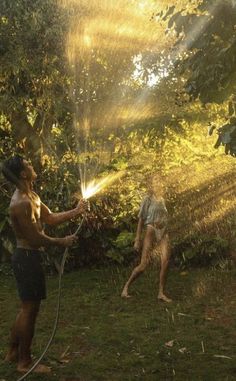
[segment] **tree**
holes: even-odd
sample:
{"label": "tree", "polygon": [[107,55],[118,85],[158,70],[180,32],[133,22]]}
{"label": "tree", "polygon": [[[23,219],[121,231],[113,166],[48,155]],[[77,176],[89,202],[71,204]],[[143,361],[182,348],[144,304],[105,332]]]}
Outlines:
{"label": "tree", "polygon": [[24,152],[30,155],[40,166],[45,143],[54,123],[65,123],[68,104],[68,77],[64,49],[67,24],[67,16],[58,6],[56,0],[37,0],[33,2],[28,0],[4,0],[1,7],[2,13],[2,44],[1,48],[2,62],[2,94],[1,99],[2,109],[1,130],[6,129],[6,125],[10,126],[15,144],[21,146]]}
{"label": "tree", "polygon": [[[235,69],[236,51],[236,5],[235,1],[228,0],[224,1],[218,0],[204,0],[200,2],[193,12],[188,12],[184,9],[177,12],[172,10],[173,14],[168,17],[167,31],[175,30],[178,40],[173,49],[172,57],[175,67],[178,71],[179,75],[185,77],[185,91],[189,96],[191,100],[199,99],[203,105],[210,103],[215,103],[219,104],[228,101],[228,114],[225,116],[229,119],[236,116],[236,73]],[[225,152],[230,154],[236,157],[236,132],[235,123],[229,120],[229,122],[218,130],[219,138],[216,144],[217,148],[220,144],[225,145]],[[168,16],[168,11],[162,17],[162,19]]]}

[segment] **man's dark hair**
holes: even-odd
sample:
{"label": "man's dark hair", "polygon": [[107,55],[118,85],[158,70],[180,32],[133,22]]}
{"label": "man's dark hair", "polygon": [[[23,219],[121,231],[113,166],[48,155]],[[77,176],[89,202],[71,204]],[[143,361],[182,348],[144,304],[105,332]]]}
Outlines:
{"label": "man's dark hair", "polygon": [[11,158],[5,161],[2,166],[2,172],[5,178],[12,183],[16,185],[18,185],[21,171],[24,170],[24,165],[23,161],[24,159],[23,157],[19,155],[16,155]]}

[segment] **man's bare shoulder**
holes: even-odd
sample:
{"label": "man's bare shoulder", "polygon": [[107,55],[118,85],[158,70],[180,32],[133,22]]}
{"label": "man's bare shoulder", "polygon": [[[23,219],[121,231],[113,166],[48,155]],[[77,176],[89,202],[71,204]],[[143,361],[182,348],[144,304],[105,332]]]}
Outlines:
{"label": "man's bare shoulder", "polygon": [[24,210],[31,210],[33,206],[33,201],[25,194],[14,194],[11,200],[10,207],[10,209],[9,207],[11,213],[16,214],[17,212],[21,212]]}

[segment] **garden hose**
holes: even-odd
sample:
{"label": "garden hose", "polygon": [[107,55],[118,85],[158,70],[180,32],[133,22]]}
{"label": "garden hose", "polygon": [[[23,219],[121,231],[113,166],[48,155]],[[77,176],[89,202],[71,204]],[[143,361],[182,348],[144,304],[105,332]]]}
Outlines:
{"label": "garden hose", "polygon": [[[65,263],[68,256],[68,248],[67,246],[63,254],[59,271],[58,290],[57,305],[56,312],[56,316],[52,332],[48,342],[44,350],[38,359],[26,373],[19,378],[18,377],[17,381],[21,381],[25,379],[28,375],[30,375],[37,366],[41,361],[45,355],[49,348],[54,338],[57,329],[59,317],[60,308],[61,300],[61,285],[62,277],[64,270]],[[83,217],[75,233],[73,234],[77,235],[80,231],[84,221],[84,217]]]}

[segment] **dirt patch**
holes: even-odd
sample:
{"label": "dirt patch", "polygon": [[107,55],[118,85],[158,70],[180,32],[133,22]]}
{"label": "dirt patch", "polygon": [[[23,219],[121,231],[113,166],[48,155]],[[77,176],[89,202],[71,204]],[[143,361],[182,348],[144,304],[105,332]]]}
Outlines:
{"label": "dirt patch", "polygon": [[216,309],[208,307],[205,312],[205,319],[211,321],[220,326],[227,327],[229,327],[233,325],[234,321],[234,319],[218,309]]}

